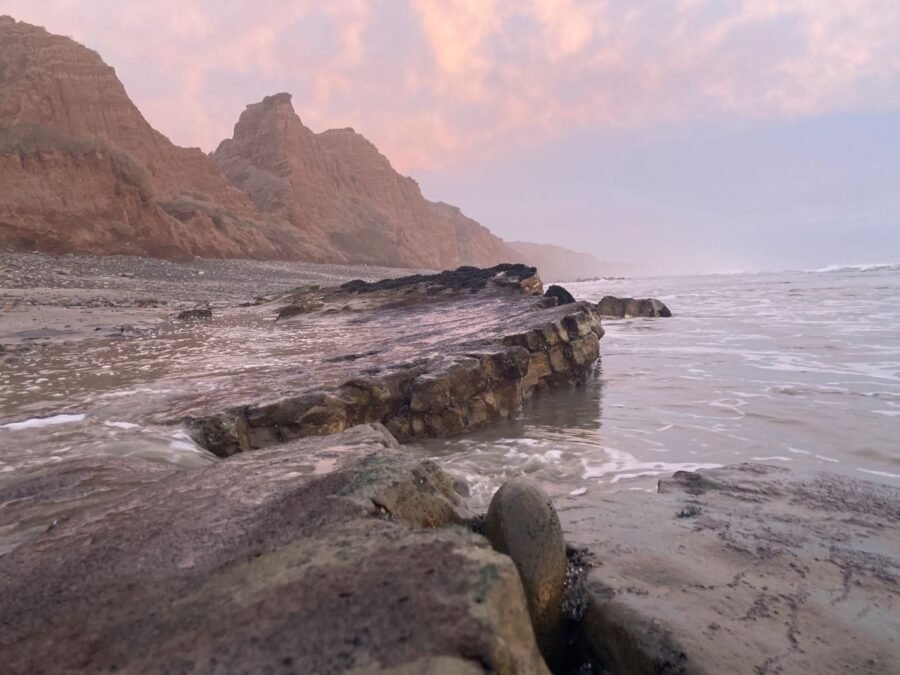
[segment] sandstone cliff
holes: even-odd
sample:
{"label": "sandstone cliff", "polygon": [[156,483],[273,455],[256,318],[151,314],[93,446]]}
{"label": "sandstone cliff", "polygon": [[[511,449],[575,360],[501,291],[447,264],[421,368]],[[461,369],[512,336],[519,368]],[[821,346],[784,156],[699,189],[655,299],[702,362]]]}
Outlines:
{"label": "sandstone cliff", "polygon": [[517,252],[454,206],[425,199],[414,179],[398,174],[375,146],[351,128],[314,133],[294,113],[289,94],[276,94],[246,108],[233,133],[210,157],[197,148],[179,148],[151,126],[130,99],[114,70],[95,52],[70,39],[0,15],[0,245],[6,249],[99,254],[135,254],[170,258],[213,257],[304,260],[444,269],[465,265],[485,266],[522,259],[538,264],[545,276],[559,277],[546,259]]}
{"label": "sandstone cliff", "polygon": [[294,111],[290,94],[280,93],[248,106],[236,125],[233,138],[224,141],[211,157],[235,185],[245,191],[262,214],[289,222],[322,251],[322,259],[444,269],[464,264],[487,265],[509,260],[513,253],[484,227],[462,215],[459,209],[426,201],[414,179],[399,175],[373,144],[352,129],[336,129],[317,134],[306,127]]}
{"label": "sandstone cliff", "polygon": [[152,128],[129,99],[114,70],[103,62],[99,55],[68,38],[51,34],[41,28],[0,16],[0,234],[5,244],[17,248],[98,253],[135,253],[169,257],[224,256],[284,257],[284,244],[291,242],[277,227],[256,222],[255,209],[199,149],[180,148]]}

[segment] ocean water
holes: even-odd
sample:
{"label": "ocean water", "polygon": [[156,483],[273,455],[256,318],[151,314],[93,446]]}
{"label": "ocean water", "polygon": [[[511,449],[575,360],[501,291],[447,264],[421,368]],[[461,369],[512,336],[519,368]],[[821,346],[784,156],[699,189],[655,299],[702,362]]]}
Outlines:
{"label": "ocean water", "polygon": [[[900,266],[873,266],[798,272],[621,279],[565,284],[580,299],[596,301],[604,295],[658,297],[670,306],[674,318],[605,320],[600,363],[587,385],[542,393],[529,400],[521,417],[473,434],[414,445],[411,451],[435,459],[469,481],[476,505],[484,506],[495,488],[509,477],[528,474],[556,497],[620,489],[653,489],[657,477],[677,471],[748,461],[833,471],[900,485]],[[159,421],[173,417],[172,407],[240,381],[268,387],[268,373],[282,369],[286,360],[315,361],[319,339],[359,341],[358,331],[343,336],[288,329],[261,330],[260,325],[235,321],[226,312],[213,324],[175,325],[136,339],[106,340],[34,350],[0,367],[0,485],[20,473],[72,458],[108,455],[136,457],[187,466],[219,461],[192,441],[182,428]]]}
{"label": "ocean water", "polygon": [[660,298],[675,314],[669,319],[636,318],[604,321],[606,335],[601,342],[601,362],[587,386],[539,394],[528,402],[522,417],[464,437],[431,441],[416,446],[417,451],[440,460],[443,465],[468,479],[476,501],[483,506],[496,486],[509,477],[526,474],[538,481],[555,497],[621,489],[654,489],[657,477],[675,472],[749,461],[833,472],[900,485],[900,265],[873,265],[808,271],[620,279],[564,284],[578,299],[596,301],[604,295]]}

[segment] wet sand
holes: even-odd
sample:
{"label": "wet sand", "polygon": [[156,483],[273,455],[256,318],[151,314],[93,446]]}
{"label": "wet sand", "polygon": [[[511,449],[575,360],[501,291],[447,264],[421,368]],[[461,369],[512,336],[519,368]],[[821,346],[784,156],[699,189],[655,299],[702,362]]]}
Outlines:
{"label": "wet sand", "polygon": [[367,266],[327,265],[308,263],[197,259],[190,263],[175,263],[163,260],[123,256],[103,257],[0,253],[0,350],[7,352],[25,351],[43,345],[128,334],[141,334],[151,331],[183,310],[198,307],[224,308],[254,302],[257,297],[282,293],[298,286],[310,284],[329,286],[355,279],[370,281],[420,272],[416,270]]}

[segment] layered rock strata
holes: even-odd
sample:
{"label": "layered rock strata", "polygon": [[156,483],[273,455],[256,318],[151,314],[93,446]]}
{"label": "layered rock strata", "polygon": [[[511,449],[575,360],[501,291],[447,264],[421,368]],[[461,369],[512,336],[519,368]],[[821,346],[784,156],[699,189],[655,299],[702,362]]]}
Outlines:
{"label": "layered rock strata", "polygon": [[210,257],[247,256],[281,258],[302,253],[302,247],[277,224],[260,221],[253,205],[198,148],[179,148],[150,126],[130,99],[115,73],[97,53],[68,38],[52,34],[39,27],[0,16],[0,241],[17,249],[67,252],[144,255],[182,259],[198,255]]}
{"label": "layered rock strata", "polygon": [[[0,489],[4,520],[29,518],[44,525],[43,531],[0,558],[0,645],[5,673],[66,672],[143,672],[452,673],[547,674],[533,636],[522,585],[513,563],[464,526],[469,515],[450,478],[432,463],[419,463],[404,455],[384,427],[356,427],[336,437],[305,439],[198,469],[182,470],[138,461],[68,462],[39,474],[22,476]],[[82,507],[60,513],[59,505],[78,499]]]}
{"label": "layered rock strata", "polygon": [[352,282],[333,289],[303,289],[279,301],[251,311],[278,313],[283,330],[314,331],[325,321],[330,330],[355,331],[360,351],[320,355],[320,361],[294,373],[285,381],[284,394],[265,401],[249,401],[188,417],[196,441],[220,456],[272,445],[302,436],[334,433],[360,423],[383,422],[400,441],[460,433],[518,413],[524,400],[536,390],[584,380],[599,356],[599,340],[604,333],[593,304],[576,303],[557,308],[555,298],[541,298],[542,286],[532,267],[503,265],[485,270],[469,268],[428,276],[418,275],[374,283]]}

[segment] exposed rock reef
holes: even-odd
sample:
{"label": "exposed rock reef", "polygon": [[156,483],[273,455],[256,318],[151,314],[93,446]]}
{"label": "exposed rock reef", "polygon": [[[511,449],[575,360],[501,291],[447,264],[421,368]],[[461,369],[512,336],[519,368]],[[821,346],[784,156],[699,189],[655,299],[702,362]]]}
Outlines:
{"label": "exposed rock reef", "polygon": [[672,316],[671,312],[667,306],[659,300],[651,298],[642,299],[624,298],[619,298],[612,296],[604,296],[597,305],[597,310],[600,315],[605,316],[619,318],[642,317],[663,317],[667,318]]}
{"label": "exposed rock reef", "polygon": [[416,275],[372,283],[354,281],[333,289],[303,288],[276,301],[246,311],[269,314],[277,312],[286,329],[319,333],[327,323],[327,330],[356,332],[361,351],[350,353],[321,352],[318,360],[273,381],[271,400],[246,400],[239,381],[233,386],[230,406],[219,395],[208,401],[191,398],[188,419],[197,442],[221,456],[275,444],[301,436],[332,433],[360,423],[381,422],[401,441],[460,433],[518,413],[525,398],[538,389],[583,380],[599,356],[599,340],[604,333],[592,304],[576,303],[557,308],[555,298],[541,298],[542,285],[533,267],[504,265],[488,269],[464,268],[435,275]]}
{"label": "exposed rock reef", "polygon": [[[537,644],[550,637],[564,575],[563,608],[579,618],[568,648],[551,648],[547,656],[580,664],[576,672],[627,674],[889,673],[899,659],[900,492],[895,488],[826,474],[796,474],[779,467],[747,464],[693,473],[681,472],[660,482],[658,494],[631,491],[569,500],[559,514],[567,542],[583,549],[566,563],[558,518],[544,496],[526,481],[513,481],[498,490],[484,527],[495,550],[469,527],[472,520],[456,481],[433,464],[410,458],[381,424],[354,427],[334,436],[306,438],[240,455],[205,468],[183,469],[133,460],[67,461],[38,473],[21,475],[0,487],[0,525],[19,519],[42,525],[0,557],[0,644],[8,673],[111,671],[167,672],[468,673],[548,673]],[[588,652],[572,661],[571,645]]]}
{"label": "exposed rock reef", "polygon": [[[465,483],[402,450],[395,437],[422,438],[469,429],[514,412],[526,396],[540,388],[580,381],[596,361],[601,330],[597,305],[546,298],[533,268],[514,264],[369,281],[347,280],[347,270],[309,265],[304,277],[285,263],[270,263],[269,275],[245,261],[197,261],[187,266],[142,259],[53,259],[46,256],[0,256],[5,263],[28,258],[30,265],[0,265],[0,278],[61,293],[80,275],[91,276],[100,293],[162,292],[174,277],[197,304],[215,306],[209,319],[174,300],[165,313],[191,312],[179,328],[204,340],[229,323],[240,325],[240,358],[246,358],[247,339],[275,339],[285,350],[251,373],[225,364],[207,380],[191,379],[175,354],[175,373],[155,375],[159,399],[147,397],[162,421],[190,421],[199,439],[225,459],[191,469],[121,457],[97,456],[4,472],[0,487],[0,645],[4,672],[95,672],[548,673],[541,649],[556,673],[888,673],[900,659],[898,611],[900,566],[900,492],[895,488],[824,474],[798,474],[754,464],[676,475],[660,482],[658,495],[639,492],[571,494],[557,517],[544,495],[527,481],[513,480],[497,492],[485,519],[469,512]],[[233,279],[269,279],[257,299]],[[18,352],[3,356],[5,372],[15,367]],[[59,449],[62,436],[37,428]]]}
{"label": "exposed rock reef", "polygon": [[337,129],[315,134],[303,124],[292,107],[290,94],[280,93],[247,107],[236,125],[233,138],[223,142],[211,157],[236,186],[246,192],[262,214],[290,223],[302,237],[320,250],[316,259],[333,259],[338,253],[340,261],[415,266],[438,269],[453,268],[462,264],[491,265],[510,260],[515,256],[497,237],[450,205],[427,202],[413,179],[399,175],[373,144],[352,129]]}
{"label": "exposed rock reef", "polygon": [[823,473],[795,473],[780,467],[746,464],[718,469],[679,473],[659,483],[658,495],[626,490],[591,502],[588,497],[562,509],[560,515],[568,543],[588,548],[596,563],[586,582],[588,605],[582,628],[607,672],[675,674],[896,673],[900,656],[900,492],[896,488]]}
{"label": "exposed rock reef", "polygon": [[[46,531],[0,558],[0,645],[5,673],[68,672],[140,672],[453,673],[546,674],[531,628],[522,585],[513,563],[464,526],[469,515],[450,478],[432,463],[418,463],[401,452],[384,427],[358,427],[333,438],[310,439],[230,459],[204,469],[180,470],[153,464],[110,460],[102,465],[71,461],[39,474],[21,477],[0,490],[4,519],[28,517],[41,505],[94,496],[94,503],[46,522]],[[111,476],[118,487],[114,494],[95,495]]]}

